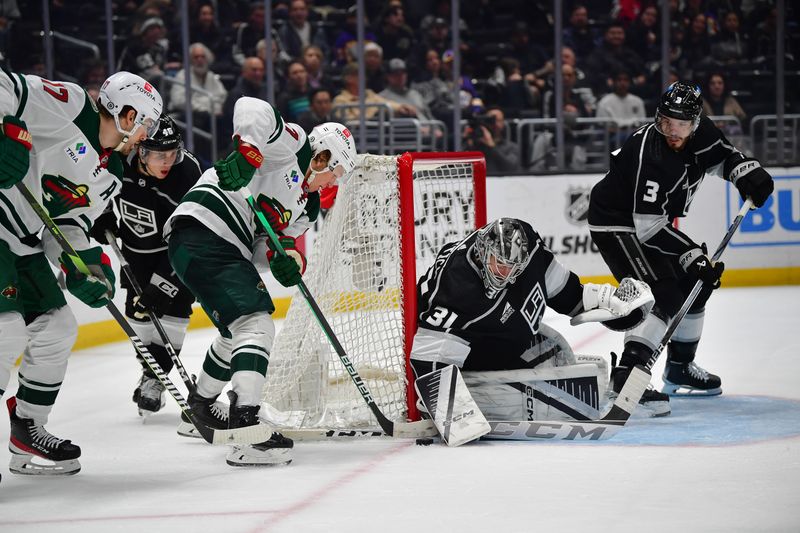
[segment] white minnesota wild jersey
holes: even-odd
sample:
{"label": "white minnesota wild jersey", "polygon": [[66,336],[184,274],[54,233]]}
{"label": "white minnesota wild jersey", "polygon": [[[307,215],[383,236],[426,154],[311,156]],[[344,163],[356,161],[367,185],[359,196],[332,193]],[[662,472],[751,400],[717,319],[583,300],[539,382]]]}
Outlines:
{"label": "white minnesota wild jersey", "polygon": [[[306,133],[296,124],[284,123],[278,111],[271,105],[263,100],[243,96],[235,104],[233,122],[234,135],[240,137],[241,141],[256,146],[263,156],[263,162],[248,185],[259,207],[268,215],[268,219],[280,221],[272,228],[286,235],[296,237],[303,234],[313,221],[305,212],[308,195],[303,189],[305,173],[310,164],[311,152]],[[251,259],[253,252],[254,239],[263,231],[241,191],[232,192],[220,189],[215,169],[209,168],[185,196],[168,221],[164,230],[165,238],[171,231],[172,223],[176,217],[192,217],[219,236],[237,247],[245,258]]]}
{"label": "white minnesota wild jersey", "polygon": [[[58,225],[76,226],[87,232],[95,219],[104,209],[110,199],[121,190],[122,162],[116,153],[101,149],[99,142],[99,114],[95,104],[81,86],[65,82],[54,82],[31,75],[22,75],[2,69],[0,73],[0,116],[14,115],[25,122],[32,138],[29,169],[23,181]],[[43,251],[36,233],[42,228],[42,222],[16,188],[0,190],[0,239],[8,244],[11,251],[18,255],[28,255]]]}

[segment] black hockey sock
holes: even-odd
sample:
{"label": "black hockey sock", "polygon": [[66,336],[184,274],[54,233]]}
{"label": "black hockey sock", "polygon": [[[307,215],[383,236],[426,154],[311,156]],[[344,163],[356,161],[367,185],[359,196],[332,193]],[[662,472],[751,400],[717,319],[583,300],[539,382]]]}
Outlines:
{"label": "black hockey sock", "polygon": [[686,364],[694,361],[697,348],[699,341],[687,342],[679,342],[674,340],[669,342],[668,347],[668,361],[677,363]]}
{"label": "black hockey sock", "polygon": [[620,366],[631,368],[637,364],[646,365],[652,353],[652,349],[641,343],[634,341],[630,341],[625,344],[620,360]]}

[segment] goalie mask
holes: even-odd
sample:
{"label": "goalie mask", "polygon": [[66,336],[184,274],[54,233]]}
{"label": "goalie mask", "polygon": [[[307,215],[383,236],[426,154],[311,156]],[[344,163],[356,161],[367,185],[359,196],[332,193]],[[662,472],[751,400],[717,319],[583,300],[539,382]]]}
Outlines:
{"label": "goalie mask", "polygon": [[[143,126],[148,138],[152,138],[157,131],[163,105],[162,98],[156,89],[148,82],[139,76],[131,73],[122,71],[111,75],[100,88],[98,101],[114,118],[117,130],[124,135],[123,143],[136,132],[139,126]],[[123,130],[120,124],[119,116],[125,106],[131,106],[136,112],[133,126],[129,131]]]}
{"label": "goalie mask", "polygon": [[356,167],[356,153],[355,141],[351,133],[344,125],[332,121],[316,126],[307,137],[312,151],[312,159],[326,151],[330,154],[324,169],[320,170],[311,169],[311,173],[306,183],[311,185],[318,173],[329,171],[334,174],[336,182],[330,185],[341,184],[343,179]]}
{"label": "goalie mask", "polygon": [[699,125],[703,102],[699,86],[688,82],[678,81],[670,85],[661,97],[655,116],[655,127],[657,131],[666,137],[674,137],[687,138],[692,135]]}
{"label": "goalie mask", "polygon": [[139,144],[139,158],[152,175],[157,168],[164,167],[168,168],[181,162],[184,156],[182,137],[173,119],[167,115],[162,115],[158,122],[158,128],[153,137],[143,140]]}
{"label": "goalie mask", "polygon": [[509,284],[513,284],[529,263],[531,258],[528,238],[520,221],[510,218],[501,218],[491,223],[479,230],[474,246],[475,257],[479,263],[487,297],[493,299]]}

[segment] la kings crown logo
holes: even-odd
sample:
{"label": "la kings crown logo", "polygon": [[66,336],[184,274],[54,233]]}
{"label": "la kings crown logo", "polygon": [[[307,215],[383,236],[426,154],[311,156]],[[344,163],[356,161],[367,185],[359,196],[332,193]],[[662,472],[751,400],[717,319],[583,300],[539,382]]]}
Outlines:
{"label": "la kings crown logo", "polygon": [[120,203],[121,218],[123,223],[136,235],[140,238],[151,236],[156,234],[158,230],[155,212],[141,207],[125,200],[121,198]]}

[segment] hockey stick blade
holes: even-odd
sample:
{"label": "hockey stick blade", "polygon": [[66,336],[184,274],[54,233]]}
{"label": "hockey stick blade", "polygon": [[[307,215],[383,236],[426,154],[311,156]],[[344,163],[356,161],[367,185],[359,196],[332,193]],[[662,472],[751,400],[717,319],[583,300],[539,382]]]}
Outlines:
{"label": "hockey stick blade", "polygon": [[415,422],[394,422],[392,435],[380,430],[368,429],[287,429],[277,428],[283,435],[298,441],[316,441],[334,439],[348,440],[355,439],[382,437],[405,438],[410,439],[434,437],[439,434],[431,420],[423,420]]}
{"label": "hockey stick blade", "polygon": [[601,420],[591,421],[489,421],[492,430],[481,438],[495,440],[557,440],[584,441],[607,440],[615,435],[626,423],[636,408],[641,397],[650,381],[650,373],[644,366],[636,365],[632,370],[624,386],[613,403],[608,413]]}

